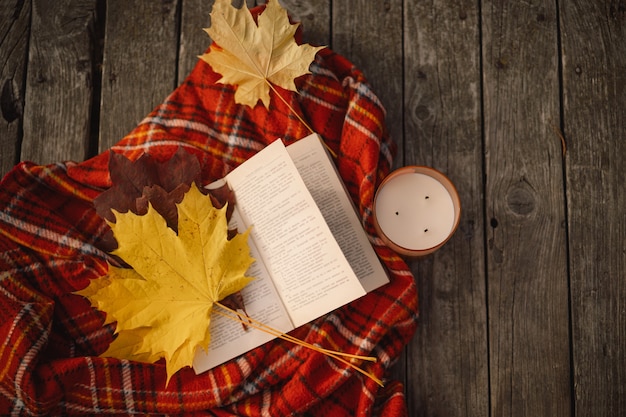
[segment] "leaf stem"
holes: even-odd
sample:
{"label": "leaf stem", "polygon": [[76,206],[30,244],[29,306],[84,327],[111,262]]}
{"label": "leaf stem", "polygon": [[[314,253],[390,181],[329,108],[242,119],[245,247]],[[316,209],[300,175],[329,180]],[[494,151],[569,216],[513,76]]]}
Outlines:
{"label": "leaf stem", "polygon": [[368,356],[364,356],[351,354],[325,349],[301,340],[264,324],[263,323],[248,316],[243,315],[237,311],[230,308],[218,302],[214,303],[225,311],[214,310],[215,313],[236,321],[243,323],[251,327],[277,337],[283,340],[291,342],[300,346],[305,347],[326,355],[350,367],[373,380],[379,385],[383,386],[382,381],[374,375],[360,368],[350,361],[344,359],[344,357],[353,360],[358,360],[376,362],[377,358]]}
{"label": "leaf stem", "polygon": [[[264,80],[269,87],[279,98],[289,109],[294,115],[311,133],[315,133],[311,126],[305,121],[303,117],[299,115],[299,114],[287,101],[272,84],[266,77]],[[335,159],[337,155],[326,143],[322,141],[324,145]]]}
{"label": "leaf stem", "polygon": [[269,87],[279,98],[291,111],[301,123],[303,123],[305,126],[310,132],[311,133],[315,133],[311,126],[304,120],[286,100],[278,91],[267,78],[264,78],[264,80]]}

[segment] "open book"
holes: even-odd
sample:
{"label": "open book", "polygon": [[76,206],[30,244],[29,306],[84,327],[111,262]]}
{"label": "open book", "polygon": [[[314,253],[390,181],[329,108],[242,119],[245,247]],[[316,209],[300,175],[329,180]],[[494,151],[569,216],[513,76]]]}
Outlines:
{"label": "open book", "polygon": [[[237,201],[231,222],[241,233],[252,226],[249,243],[251,254],[256,260],[246,274],[256,278],[242,290],[246,311],[250,317],[285,333],[336,309],[387,283],[388,277],[369,241],[352,202],[342,181],[319,136],[314,134],[285,147],[281,140],[276,140],[212,186],[220,186],[225,181],[234,193]],[[201,373],[248,351],[275,337],[253,328],[245,330],[241,324],[213,313],[210,326],[211,340],[208,352],[199,348],[194,361],[194,371]]]}

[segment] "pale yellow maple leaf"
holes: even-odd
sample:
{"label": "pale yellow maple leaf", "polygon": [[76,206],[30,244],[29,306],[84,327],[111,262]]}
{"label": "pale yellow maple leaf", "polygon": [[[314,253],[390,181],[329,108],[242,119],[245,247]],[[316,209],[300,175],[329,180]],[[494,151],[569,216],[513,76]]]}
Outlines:
{"label": "pale yellow maple leaf", "polygon": [[209,324],[214,303],[244,288],[252,278],[244,275],[254,259],[250,257],[247,232],[227,240],[226,208],[214,209],[208,196],[204,196],[193,184],[178,207],[178,235],[166,225],[166,221],[150,206],[147,214],[139,216],[131,212],[116,214],[116,222],[110,224],[119,246],[113,253],[131,265],[133,269],[110,266],[107,276],[91,281],[90,285],[78,293],[88,298],[94,306],[107,314],[106,323],[117,322],[116,332],[118,336],[103,355],[152,363],[162,358],[166,359],[167,381],[181,368],[191,366],[197,347],[207,349],[210,341]]}
{"label": "pale yellow maple leaf", "polygon": [[238,9],[231,5],[231,0],[216,0],[211,13],[211,27],[205,30],[214,42],[211,46],[210,51],[200,57],[222,76],[218,81],[219,83],[236,85],[235,102],[254,107],[260,99],[265,107],[269,109],[270,99],[270,83],[291,91],[297,91],[294,79],[310,72],[309,68],[318,50],[324,49],[306,44],[298,45],[293,37],[299,24],[290,24],[286,10],[279,5],[278,0],[268,0],[264,11],[257,18],[258,26],[246,6]]}

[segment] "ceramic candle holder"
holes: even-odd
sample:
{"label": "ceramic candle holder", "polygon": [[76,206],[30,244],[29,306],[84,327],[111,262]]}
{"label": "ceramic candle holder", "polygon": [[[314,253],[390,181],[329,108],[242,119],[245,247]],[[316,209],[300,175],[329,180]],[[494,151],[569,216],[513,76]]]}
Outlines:
{"label": "ceramic candle holder", "polygon": [[435,251],[445,244],[455,232],[459,225],[461,210],[460,200],[456,188],[447,176],[432,168],[424,166],[408,166],[393,171],[381,183],[376,193],[373,208],[373,218],[376,231],[385,244],[402,256],[411,257],[425,256]]}

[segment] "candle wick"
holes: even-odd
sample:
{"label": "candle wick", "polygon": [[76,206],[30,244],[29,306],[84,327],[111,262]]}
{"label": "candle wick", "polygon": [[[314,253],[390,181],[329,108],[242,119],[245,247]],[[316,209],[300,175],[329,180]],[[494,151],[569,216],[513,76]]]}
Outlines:
{"label": "candle wick", "polygon": [[429,229],[424,229],[424,232],[428,232]]}
{"label": "candle wick", "polygon": [[425,199],[429,199],[429,196],[425,196]]}
{"label": "candle wick", "polygon": [[397,215],[399,215],[399,212],[397,211],[394,213]]}

